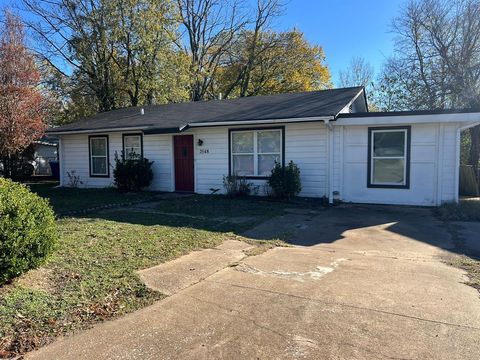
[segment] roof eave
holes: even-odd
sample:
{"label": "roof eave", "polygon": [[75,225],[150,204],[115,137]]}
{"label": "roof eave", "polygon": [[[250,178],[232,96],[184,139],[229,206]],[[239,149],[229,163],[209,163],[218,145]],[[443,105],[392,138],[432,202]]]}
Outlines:
{"label": "roof eave", "polygon": [[158,128],[150,126],[146,127],[133,127],[113,128],[91,129],[64,130],[57,131],[53,129],[46,130],[48,134],[57,135],[72,135],[77,134],[100,133],[126,131],[142,131],[145,135],[164,134],[179,133],[195,127],[207,127],[228,126],[251,125],[263,125],[285,123],[314,122],[323,121],[323,122],[335,120],[335,116],[331,115],[326,116],[294,118],[275,119],[253,120],[230,121],[216,122],[203,122],[186,124],[180,127]]}
{"label": "roof eave", "polygon": [[46,133],[50,135],[67,135],[93,133],[117,132],[120,131],[136,131],[148,129],[150,127],[141,126],[143,127],[133,127],[111,128],[89,129],[80,129],[64,130],[58,129],[60,130],[55,130],[55,128],[49,129],[47,129]]}
{"label": "roof eave", "polygon": [[450,112],[446,113],[419,113],[399,114],[393,113],[389,114],[373,115],[376,113],[370,113],[370,115],[360,116],[356,116],[352,114],[354,116],[348,116],[348,114],[342,114],[338,117],[335,125],[370,125],[381,124],[385,125],[392,124],[439,123],[464,123],[480,121],[480,112]]}
{"label": "roof eave", "polygon": [[336,116],[330,115],[325,116],[310,117],[292,118],[275,119],[253,120],[228,121],[218,122],[207,122],[191,123],[187,126],[191,128],[196,127],[204,127],[225,126],[248,125],[257,125],[268,124],[287,123],[308,122],[325,121],[334,120]]}

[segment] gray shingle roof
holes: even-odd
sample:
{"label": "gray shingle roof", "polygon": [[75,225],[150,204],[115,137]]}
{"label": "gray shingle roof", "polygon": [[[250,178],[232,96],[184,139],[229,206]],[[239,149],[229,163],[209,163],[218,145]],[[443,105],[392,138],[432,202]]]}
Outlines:
{"label": "gray shingle roof", "polygon": [[175,131],[189,124],[209,122],[213,125],[217,122],[283,119],[330,116],[335,116],[358,95],[362,87],[332,89],[327,90],[264,96],[247,97],[228,100],[219,100],[144,106],[144,116],[140,112],[141,107],[130,107],[97,114],[93,117],[59,127],[50,129],[49,133],[90,130],[130,128],[143,128],[151,130],[167,131]]}

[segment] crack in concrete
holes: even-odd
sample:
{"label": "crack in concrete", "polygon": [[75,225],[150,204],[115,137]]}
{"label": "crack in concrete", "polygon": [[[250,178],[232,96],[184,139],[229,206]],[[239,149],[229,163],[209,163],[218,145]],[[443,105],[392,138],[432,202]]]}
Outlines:
{"label": "crack in concrete", "polygon": [[474,330],[480,331],[480,327],[452,323],[436,320],[430,319],[404,314],[382,310],[365,307],[343,303],[337,302],[330,302],[319,299],[311,298],[303,296],[290,294],[282,292],[258,288],[249,286],[234,284],[218,281],[213,281],[208,279],[203,280],[220,285],[223,285],[245,289],[264,292],[273,294],[277,295],[281,295],[289,297],[321,303],[327,305],[335,305],[348,308],[372,312],[377,313],[405,318],[422,322],[426,322],[435,324],[448,326]]}
{"label": "crack in concrete", "polygon": [[333,272],[340,263],[350,259],[340,258],[332,262],[329,267],[317,266],[314,270],[305,272],[287,271],[282,270],[268,271],[264,271],[260,269],[254,267],[243,262],[234,269],[238,271],[265,276],[272,276],[276,277],[289,279],[297,281],[303,282],[307,279],[318,280],[327,274]]}

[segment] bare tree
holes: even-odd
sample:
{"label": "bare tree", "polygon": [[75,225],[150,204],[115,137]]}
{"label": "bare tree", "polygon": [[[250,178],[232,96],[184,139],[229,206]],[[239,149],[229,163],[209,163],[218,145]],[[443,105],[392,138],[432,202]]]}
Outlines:
{"label": "bare tree", "polygon": [[23,0],[23,5],[30,15],[25,20],[27,26],[36,36],[38,40],[35,49],[40,56],[58,71],[63,72],[68,68],[74,73],[78,74],[79,81],[85,81],[84,85],[88,87],[99,101],[99,111],[106,111],[116,107],[115,97],[114,76],[110,65],[114,51],[113,40],[109,32],[111,19],[109,10],[103,2],[82,0]]}
{"label": "bare tree", "polygon": [[350,62],[348,68],[339,72],[340,86],[344,87],[361,86],[367,87],[373,80],[374,70],[371,64],[367,62],[364,58],[360,57],[353,57]]}
{"label": "bare tree", "polygon": [[241,73],[243,73],[241,81],[240,93],[240,97],[246,97],[250,81],[252,68],[253,68],[255,60],[259,54],[276,45],[271,42],[266,42],[260,43],[259,41],[262,33],[268,25],[271,19],[280,15],[282,11],[282,3],[277,0],[257,0],[257,7],[253,31],[252,32],[251,40],[248,51],[248,55],[246,63],[243,68]]}
{"label": "bare tree", "polygon": [[160,92],[169,101],[162,90],[177,82],[176,75],[178,67],[175,56],[178,51],[172,47],[177,35],[178,22],[173,15],[177,9],[171,0],[22,0],[24,10],[29,13],[25,18],[25,22],[36,38],[35,49],[39,56],[60,72],[71,79],[85,92],[87,97],[97,99],[99,111],[108,111],[120,106],[135,106],[141,103],[152,103]]}
{"label": "bare tree", "polygon": [[267,51],[278,44],[277,38],[268,32],[270,28],[272,20],[282,14],[284,6],[282,0],[257,0],[255,11],[248,23],[248,29],[244,30],[236,35],[237,39],[229,50],[222,65],[227,67],[232,66],[237,67],[236,76],[230,79],[229,84],[224,88],[226,98],[235,90],[239,87],[238,96],[243,97],[247,96],[251,78],[252,71],[257,64],[263,53]]}
{"label": "bare tree", "polygon": [[239,0],[177,0],[181,22],[184,28],[187,40],[183,50],[190,57],[191,95],[191,100],[196,101],[205,99],[209,88],[216,75],[221,60],[231,46],[236,36],[247,24],[247,16]]}
{"label": "bare tree", "polygon": [[[395,78],[403,89],[406,102],[410,109],[435,108],[480,108],[480,0],[410,0],[393,23],[393,29],[397,35],[394,58],[390,59],[386,75]],[[480,153],[480,127],[470,129],[471,141],[469,161],[478,171]]]}

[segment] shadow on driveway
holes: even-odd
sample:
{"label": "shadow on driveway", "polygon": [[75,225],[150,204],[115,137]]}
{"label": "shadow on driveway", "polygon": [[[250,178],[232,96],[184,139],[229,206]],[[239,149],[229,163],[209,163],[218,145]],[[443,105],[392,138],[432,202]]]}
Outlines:
{"label": "shadow on driveway", "polygon": [[[404,247],[400,238],[407,239],[449,251],[474,257],[480,256],[479,247],[459,246],[452,239],[452,233],[444,223],[436,219],[431,208],[400,206],[345,204],[329,208],[306,206],[293,204],[291,208],[285,208],[282,215],[270,218],[259,213],[251,214],[244,212],[239,213],[237,217],[213,215],[209,216],[209,212],[193,215],[181,215],[181,209],[175,214],[162,213],[158,208],[150,210],[135,206],[82,215],[91,218],[100,218],[113,221],[153,226],[159,225],[179,227],[187,227],[216,232],[230,232],[256,240],[282,240],[293,245],[304,246],[315,246],[321,244],[341,243],[347,233],[349,234],[349,246],[366,247],[375,237],[375,244],[370,244],[376,248],[395,249]],[[380,229],[399,236],[396,237],[384,237],[384,243],[379,243],[377,233]]]}

